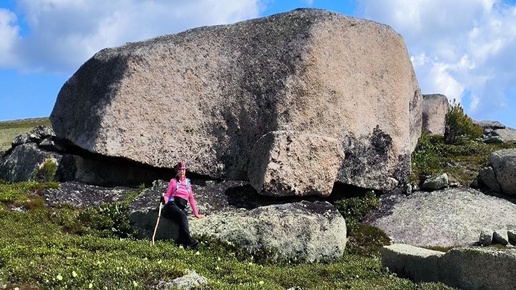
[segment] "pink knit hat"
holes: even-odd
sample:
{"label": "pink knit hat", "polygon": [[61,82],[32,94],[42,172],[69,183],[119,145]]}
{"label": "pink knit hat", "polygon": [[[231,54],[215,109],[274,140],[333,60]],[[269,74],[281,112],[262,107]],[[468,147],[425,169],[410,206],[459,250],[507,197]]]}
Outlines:
{"label": "pink knit hat", "polygon": [[185,166],[185,162],[182,161],[178,163],[175,168],[176,168],[176,171],[182,169],[187,169],[186,164]]}

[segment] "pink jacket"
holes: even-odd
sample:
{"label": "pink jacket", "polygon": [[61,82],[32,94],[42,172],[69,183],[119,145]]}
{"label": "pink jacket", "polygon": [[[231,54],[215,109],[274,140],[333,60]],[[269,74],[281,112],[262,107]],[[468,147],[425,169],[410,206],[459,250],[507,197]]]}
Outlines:
{"label": "pink jacket", "polygon": [[182,198],[189,201],[190,205],[192,208],[193,213],[197,218],[199,215],[196,206],[196,202],[194,198],[193,193],[190,182],[186,178],[182,181],[179,181],[179,187],[177,187],[177,182],[178,182],[176,178],[171,178],[167,191],[164,198],[165,200],[165,204],[167,204],[171,197],[177,197]]}

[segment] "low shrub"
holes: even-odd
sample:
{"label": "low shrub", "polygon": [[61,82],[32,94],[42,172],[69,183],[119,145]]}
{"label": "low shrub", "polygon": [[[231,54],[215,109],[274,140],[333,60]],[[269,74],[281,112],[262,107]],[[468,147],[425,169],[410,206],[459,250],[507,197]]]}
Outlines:
{"label": "low shrub", "polygon": [[359,222],[364,218],[366,214],[375,209],[378,209],[379,205],[379,201],[374,191],[370,190],[362,197],[357,197],[345,198],[335,201],[334,204],[339,211],[345,219],[348,231],[348,235],[352,234],[356,230],[358,229]]}
{"label": "low shrub", "polygon": [[465,140],[478,138],[482,136],[483,131],[480,125],[474,123],[472,119],[465,113],[461,105],[454,100],[451,105],[450,110],[446,113],[445,118],[445,131],[444,140],[446,144],[459,144]]}
{"label": "low shrub", "polygon": [[50,182],[55,181],[55,178],[58,166],[57,161],[53,158],[47,158],[33,173],[33,178],[35,181],[42,182]]}

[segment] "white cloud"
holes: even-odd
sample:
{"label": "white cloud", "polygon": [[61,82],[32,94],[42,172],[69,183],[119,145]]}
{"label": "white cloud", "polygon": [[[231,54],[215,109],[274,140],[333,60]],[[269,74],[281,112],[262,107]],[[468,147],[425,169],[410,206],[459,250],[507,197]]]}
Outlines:
{"label": "white cloud", "polygon": [[13,56],[13,48],[18,38],[19,28],[16,24],[17,18],[14,13],[4,9],[0,9],[0,64],[4,64],[7,66],[14,66],[17,61]]}
{"label": "white cloud", "polygon": [[359,0],[359,6],[365,17],[389,25],[404,37],[423,93],[443,93],[451,100],[464,101],[470,105],[462,103],[470,113],[481,119],[506,106],[507,92],[516,88],[516,59],[512,56],[516,48],[516,5],[503,0],[393,0],[389,1],[367,0]]}
{"label": "white cloud", "polygon": [[[191,28],[206,25],[230,23],[259,16],[259,0],[232,0],[228,1],[208,0],[191,0],[187,1],[175,0],[86,0],[18,0],[19,7],[24,16],[25,23],[29,30],[22,38],[14,14],[3,9],[0,15],[0,37],[7,33],[9,37],[2,37],[0,52],[7,57],[0,58],[0,67],[11,67],[16,64],[18,69],[29,70],[72,72],[81,64],[102,48],[115,46],[163,35],[176,33]],[[23,63],[12,61],[17,59],[24,59]]]}

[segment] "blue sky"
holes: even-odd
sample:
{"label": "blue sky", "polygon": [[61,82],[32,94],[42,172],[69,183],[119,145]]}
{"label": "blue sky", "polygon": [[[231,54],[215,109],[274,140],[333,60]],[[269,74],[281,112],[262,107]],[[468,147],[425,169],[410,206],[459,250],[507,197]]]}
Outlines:
{"label": "blue sky", "polygon": [[102,48],[117,46],[162,35],[175,33],[198,26],[230,23],[306,7],[326,9],[347,15],[371,20],[388,25],[402,35],[406,43],[423,94],[441,93],[460,102],[469,116],[476,120],[495,120],[516,129],[516,56],[516,0],[280,0],[185,0],[0,0],[0,121],[49,116],[61,86],[85,61]]}

